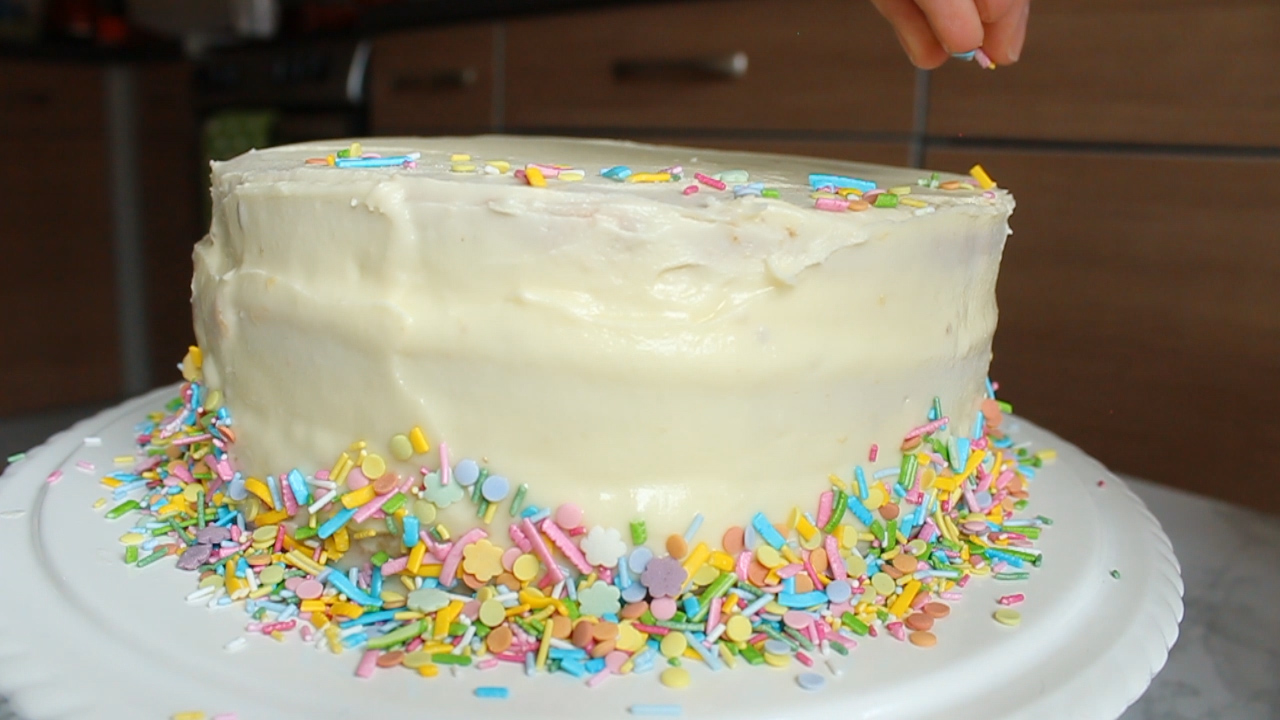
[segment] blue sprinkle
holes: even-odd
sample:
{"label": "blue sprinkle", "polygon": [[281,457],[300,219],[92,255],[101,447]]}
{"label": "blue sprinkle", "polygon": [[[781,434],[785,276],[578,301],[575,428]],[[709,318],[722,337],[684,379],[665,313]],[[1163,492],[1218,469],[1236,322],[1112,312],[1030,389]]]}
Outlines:
{"label": "blue sprinkle", "polygon": [[704,521],[704,517],[701,513],[697,513],[694,517],[683,536],[686,542],[691,542],[702,525]]}
{"label": "blue sprinkle", "polygon": [[809,691],[817,691],[824,687],[826,683],[826,678],[816,673],[807,672],[799,674],[796,678],[797,684],[802,688]]}
{"label": "blue sprinkle", "polygon": [[305,483],[305,478],[299,470],[293,469],[287,476],[287,481],[296,500],[300,504],[305,505],[309,505],[312,500],[309,486]]}
{"label": "blue sprinkle", "polygon": [[478,465],[474,460],[468,459],[463,459],[457,463],[453,470],[453,479],[461,485],[465,487],[471,487],[479,478],[480,469]]}
{"label": "blue sprinkle", "polygon": [[498,475],[490,475],[485,481],[481,491],[482,497],[490,502],[499,502],[506,498],[509,492],[510,484],[506,477]]}
{"label": "blue sprinkle", "polygon": [[640,716],[651,716],[670,717],[682,715],[682,706],[678,704],[635,704],[628,707],[628,712],[633,715]]}
{"label": "blue sprinkle", "polygon": [[752,519],[752,525],[762,539],[776,549],[780,549],[785,544],[785,540],[769,522],[766,517],[762,512],[758,512]]}
{"label": "blue sprinkle", "polygon": [[854,188],[864,193],[877,188],[876,183],[865,179],[837,175],[813,173],[809,175],[811,189],[816,190],[827,187],[838,189]]}
{"label": "blue sprinkle", "polygon": [[412,548],[420,542],[419,529],[420,531],[420,520],[415,516],[410,514],[405,516],[402,520],[403,528],[403,544],[408,548]]}
{"label": "blue sprinkle", "polygon": [[813,591],[799,594],[784,592],[779,594],[777,600],[778,604],[792,608],[805,608],[825,604],[827,601],[826,593],[821,591]]}
{"label": "blue sprinkle", "polygon": [[499,699],[506,700],[509,696],[509,689],[504,686],[482,686],[475,689],[474,693],[476,697],[487,699]]}

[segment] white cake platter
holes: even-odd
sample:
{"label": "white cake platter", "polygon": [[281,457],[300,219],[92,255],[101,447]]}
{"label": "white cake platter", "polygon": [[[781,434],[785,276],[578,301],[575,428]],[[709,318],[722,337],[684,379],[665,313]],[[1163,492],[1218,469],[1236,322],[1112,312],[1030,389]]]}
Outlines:
{"label": "white cake platter", "polygon": [[[896,718],[960,720],[1113,720],[1141,695],[1165,662],[1183,612],[1179,565],[1157,521],[1119,479],[1076,447],[1020,418],[1006,421],[1016,438],[1059,453],[1032,481],[1030,513],[1053,518],[1038,544],[1046,559],[1029,580],[1009,582],[975,577],[949,618],[935,625],[938,646],[923,649],[887,636],[863,639],[847,658],[836,655],[812,668],[828,680],[819,691],[805,691],[795,680],[805,668],[742,667],[718,672],[693,666],[691,687],[674,691],[661,685],[654,674],[609,678],[593,689],[567,675],[528,677],[514,667],[446,673],[429,679],[401,669],[380,671],[368,681],[354,677],[357,651],[336,656],[292,639],[284,643],[244,632],[247,617],[239,606],[215,610],[183,599],[196,588],[194,575],[175,570],[171,557],[142,570],[124,565],[119,540],[129,520],[108,521],[94,503],[105,494],[99,478],[113,467],[113,457],[132,452],[132,426],[177,393],[171,386],[134,399],[63,431],[8,469],[0,480],[0,690],[22,719],[166,720],[182,712],[235,713],[239,720],[400,717],[626,718],[635,704],[678,704],[684,717],[747,720],[839,717],[845,719]],[[997,597],[1024,593],[1019,627],[996,624]],[[478,686],[506,686],[510,694],[505,701],[475,697]],[[248,636],[241,650],[228,651],[227,643]],[[101,437],[101,446],[85,444],[85,437]]]}

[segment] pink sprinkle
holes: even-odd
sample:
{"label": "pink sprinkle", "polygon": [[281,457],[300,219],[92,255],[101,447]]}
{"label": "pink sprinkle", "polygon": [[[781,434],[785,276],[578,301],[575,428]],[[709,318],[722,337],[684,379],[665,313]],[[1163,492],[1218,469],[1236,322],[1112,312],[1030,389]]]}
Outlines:
{"label": "pink sprinkle", "polygon": [[1003,596],[996,601],[1001,605],[1010,606],[1018,604],[1025,600],[1025,594],[1017,593]]}
{"label": "pink sprinkle", "polygon": [[513,524],[508,527],[508,532],[513,542],[522,552],[527,553],[531,552],[533,547],[531,542],[516,524]]}
{"label": "pink sprinkle", "polygon": [[727,184],[721,181],[701,173],[695,173],[694,177],[699,182],[716,190],[722,191],[727,188]]}
{"label": "pink sprinkle", "polygon": [[425,644],[425,641],[420,637],[416,637],[406,645],[405,652],[410,653],[415,652]]}
{"label": "pink sprinkle", "polygon": [[393,575],[402,572],[407,566],[408,558],[407,554],[391,559],[382,565],[382,570],[384,577]]}
{"label": "pink sprinkle", "polygon": [[[76,463],[77,468],[87,472],[93,472],[95,468],[94,464],[88,461],[82,460]],[[185,467],[182,468],[185,470]]]}
{"label": "pink sprinkle", "polygon": [[540,170],[546,179],[557,179],[561,171],[560,167],[540,164],[531,164],[526,167],[535,167]]}
{"label": "pink sprinkle", "polygon": [[753,645],[758,643],[764,640],[768,639],[769,636],[763,633],[757,633],[748,639],[747,643]]}
{"label": "pink sprinkle", "polygon": [[[290,483],[282,480],[280,483],[281,492],[286,512],[291,516],[297,515],[298,506],[297,502]],[[281,551],[277,547],[276,552]]]}
{"label": "pink sprinkle", "polygon": [[571,538],[557,525],[553,521],[549,516],[541,522],[541,530],[551,539],[553,543],[578,571],[585,575],[591,573],[593,569],[577,546],[573,543]]}
{"label": "pink sprinkle", "polygon": [[498,666],[499,662],[498,658],[492,656],[477,663],[475,667],[479,670],[487,670],[492,669]]}
{"label": "pink sprinkle", "polygon": [[698,192],[699,190],[698,185],[689,185],[683,189],[682,194],[686,196],[689,196]]}
{"label": "pink sprinkle", "polygon": [[800,573],[804,569],[802,564],[792,563],[782,567],[777,570],[777,575],[783,580],[794,577]]}
{"label": "pink sprinkle", "polygon": [[810,578],[815,588],[823,589],[825,586],[821,578],[812,564],[809,553],[806,553],[804,557],[803,567]]}
{"label": "pink sprinkle", "polygon": [[885,628],[895,640],[905,641],[905,632],[903,623],[895,621],[887,624]]}
{"label": "pink sprinkle", "polygon": [[309,625],[303,625],[300,629],[299,634],[303,642],[310,642],[314,637],[314,633]]}
{"label": "pink sprinkle", "polygon": [[849,206],[848,201],[838,198],[830,198],[822,197],[815,200],[815,207],[820,210],[835,212],[842,212],[847,210]]}
{"label": "pink sprinkle", "polygon": [[325,469],[316,472],[314,476],[317,480],[326,481],[329,479],[329,470]]}
{"label": "pink sprinkle", "polygon": [[449,460],[449,452],[447,442],[441,442],[439,448],[441,483],[443,485],[448,485],[451,479],[451,466]]}
{"label": "pink sprinkle", "polygon": [[904,436],[904,440],[910,440],[923,435],[934,432],[946,426],[949,422],[949,418],[944,416],[939,419],[913,429]]}
{"label": "pink sprinkle", "polygon": [[718,625],[721,618],[721,610],[723,598],[719,598],[712,601],[706,621],[706,627],[708,634]]}
{"label": "pink sprinkle", "polygon": [[546,578],[551,580],[553,584],[559,582],[564,579],[563,574],[555,563],[553,558],[543,539],[529,518],[523,518],[522,523],[522,529],[527,539],[532,543],[534,552],[540,559],[547,571]]}
{"label": "pink sprinkle", "polygon": [[752,557],[750,552],[744,550],[737,558],[735,566],[735,572],[738,577],[739,581],[745,582],[749,580],[748,571]]}
{"label": "pink sprinkle", "polygon": [[834,535],[827,535],[824,541],[829,566],[833,579],[842,581],[848,578],[846,567],[839,551],[838,543]]}
{"label": "pink sprinkle", "polygon": [[397,492],[397,489],[390,492],[377,496],[371,501],[360,507],[353,516],[353,520],[358,523],[363,522],[369,519],[383,507]]}
{"label": "pink sprinkle", "polygon": [[960,593],[952,591],[947,591],[939,594],[939,597],[944,600],[953,601],[961,600],[962,596]]}
{"label": "pink sprinkle", "polygon": [[240,543],[241,533],[238,525],[233,523],[229,527],[230,536],[232,541],[236,543]]}
{"label": "pink sprinkle", "polygon": [[61,470],[55,470],[47,476],[46,481],[49,485],[55,484],[62,478],[63,474]]}
{"label": "pink sprinkle", "polygon": [[833,506],[833,492],[829,490],[824,492],[820,496],[816,524],[819,527],[824,527],[831,517]]}
{"label": "pink sprinkle", "polygon": [[568,531],[569,536],[573,537],[577,537],[587,533],[587,528],[581,525],[573,528]]}
{"label": "pink sprinkle", "polygon": [[262,634],[269,635],[277,631],[286,631],[291,630],[298,625],[296,620],[290,619],[290,620],[265,624],[261,628]]}
{"label": "pink sprinkle", "polygon": [[363,655],[355,672],[355,676],[364,679],[371,678],[376,669],[376,662],[380,653],[375,650],[368,650]]}
{"label": "pink sprinkle", "polygon": [[812,667],[814,663],[812,659],[808,655],[802,651],[797,651],[795,654],[796,659],[798,660],[807,667]]}
{"label": "pink sprinkle", "polygon": [[641,623],[633,623],[634,628],[644,633],[663,636],[671,632],[668,628],[657,626],[653,626]]}
{"label": "pink sprinkle", "polygon": [[870,462],[876,462],[878,455],[878,445],[874,443],[870,446],[869,459]]}
{"label": "pink sprinkle", "polygon": [[224,713],[213,716],[212,720],[238,720],[238,713],[230,712],[228,713]]}
{"label": "pink sprinkle", "polygon": [[441,582],[448,587],[453,585],[458,567],[461,562],[465,547],[479,540],[487,537],[487,532],[479,528],[473,528],[458,539],[448,553],[443,562],[440,577]]}
{"label": "pink sprinkle", "polygon": [[958,580],[956,584],[961,588],[966,587],[970,580],[971,575],[965,574]]}
{"label": "pink sprinkle", "polygon": [[174,446],[184,446],[212,439],[212,436],[208,434],[201,434],[177,439],[170,443]]}
{"label": "pink sprinkle", "polygon": [[983,69],[987,69],[992,67],[995,65],[981,48],[979,48],[974,51],[975,53],[974,58]]}
{"label": "pink sprinkle", "polygon": [[590,677],[586,683],[587,687],[596,687],[612,674],[612,671],[607,668]]}
{"label": "pink sprinkle", "polygon": [[1098,480],[1097,483],[1097,487],[1102,488],[1106,487],[1105,486],[1105,480]]}

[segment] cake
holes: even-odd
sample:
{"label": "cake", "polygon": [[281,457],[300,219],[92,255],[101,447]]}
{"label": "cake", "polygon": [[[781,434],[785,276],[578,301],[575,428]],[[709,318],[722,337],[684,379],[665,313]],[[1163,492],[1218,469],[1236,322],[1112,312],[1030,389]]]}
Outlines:
{"label": "cake", "polygon": [[[337,454],[358,439],[403,475],[422,465],[419,455],[396,461],[389,441],[417,427],[453,458],[487,459],[490,472],[530,486],[544,502],[575,501],[595,523],[622,528],[640,518],[660,537],[683,531],[698,512],[710,527],[726,528],[762,509],[788,509],[823,492],[831,474],[847,474],[877,445],[896,463],[901,438],[923,420],[935,399],[969,430],[984,398],[996,316],[994,287],[1013,202],[1008,192],[920,188],[918,171],[786,157],[567,139],[483,137],[367,141],[368,154],[416,157],[414,169],[331,167],[306,162],[335,153],[336,144],[298,145],[250,153],[213,167],[213,224],[195,252],[194,318],[208,386],[221,392],[236,419],[238,466],[258,478],[291,470],[333,468]],[[541,188],[495,170],[528,166],[551,176]],[[880,193],[876,208],[856,212],[864,202],[841,187]],[[833,210],[815,210],[814,192],[830,185]],[[654,181],[674,168],[681,180]]]}
{"label": "cake", "polygon": [[140,567],[177,554],[179,568],[200,573],[198,598],[217,606],[244,601],[252,632],[359,651],[358,677],[402,664],[430,677],[443,665],[516,665],[600,682],[607,675],[654,671],[671,687],[690,682],[681,658],[708,666],[809,664],[877,633],[932,646],[934,624],[975,576],[1017,581],[1042,561],[1034,545],[1045,519],[1016,516],[1026,506],[1027,481],[1048,455],[1029,452],[1000,429],[1006,405],[986,377],[996,321],[995,281],[1014,200],[977,166],[965,176],[802,158],[597,141],[496,137],[329,141],[258,151],[213,166],[213,221],[194,253],[193,305],[197,340],[185,358],[179,397],[139,426],[138,464],[106,479],[122,502],[107,517],[143,511],[125,560]]}

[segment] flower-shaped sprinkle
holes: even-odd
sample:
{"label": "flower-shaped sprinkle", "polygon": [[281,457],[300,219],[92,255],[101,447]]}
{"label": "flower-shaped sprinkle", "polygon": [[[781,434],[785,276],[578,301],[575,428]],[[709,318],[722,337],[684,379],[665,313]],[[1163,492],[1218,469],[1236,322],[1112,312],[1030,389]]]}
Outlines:
{"label": "flower-shaped sprinkle", "polygon": [[463,569],[468,573],[474,576],[481,582],[486,582],[503,572],[502,562],[501,562],[503,550],[486,539],[481,539],[465,547],[463,554]]}
{"label": "flower-shaped sprinkle", "polygon": [[585,615],[601,616],[616,613],[621,609],[620,592],[618,588],[602,581],[597,581],[590,586],[578,591],[578,600],[580,611]]}
{"label": "flower-shaped sprinkle", "polygon": [[653,597],[677,597],[687,577],[687,573],[678,560],[668,557],[651,559],[641,576],[640,581],[647,588]]}
{"label": "flower-shaped sprinkle", "polygon": [[617,529],[594,526],[583,539],[580,545],[586,556],[587,560],[591,565],[609,567],[615,566],[618,560],[626,551],[626,546],[621,538],[621,534]]}
{"label": "flower-shaped sprinkle", "polygon": [[464,493],[464,488],[456,482],[452,482],[446,485],[442,484],[440,475],[437,471],[426,475],[424,479],[424,497],[439,508],[443,509],[460,500]]}

